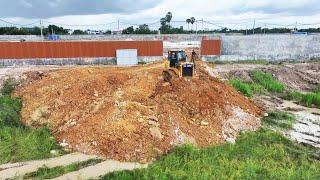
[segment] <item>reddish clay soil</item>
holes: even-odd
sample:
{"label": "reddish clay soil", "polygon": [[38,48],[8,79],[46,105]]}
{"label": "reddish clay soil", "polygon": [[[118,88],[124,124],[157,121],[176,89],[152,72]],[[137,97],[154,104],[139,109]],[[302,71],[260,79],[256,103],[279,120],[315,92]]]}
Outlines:
{"label": "reddish clay soil", "polygon": [[[13,94],[23,99],[22,119],[25,124],[34,127],[40,127],[46,125],[50,128],[59,142],[64,142],[70,149],[90,154],[94,154],[117,160],[147,162],[171,150],[178,145],[186,143],[192,143],[200,147],[204,147],[223,142],[228,138],[235,138],[240,131],[255,130],[260,127],[260,119],[261,111],[254,103],[240,94],[227,84],[208,75],[202,63],[198,62],[197,76],[191,79],[183,78],[174,78],[170,83],[164,82],[162,75],[163,67],[162,63],[156,63],[142,66],[126,68],[108,67],[81,67],[43,72],[30,72],[25,74],[28,80]],[[247,115],[252,118],[236,119],[240,115],[234,112]],[[236,125],[241,123],[241,127]]]}

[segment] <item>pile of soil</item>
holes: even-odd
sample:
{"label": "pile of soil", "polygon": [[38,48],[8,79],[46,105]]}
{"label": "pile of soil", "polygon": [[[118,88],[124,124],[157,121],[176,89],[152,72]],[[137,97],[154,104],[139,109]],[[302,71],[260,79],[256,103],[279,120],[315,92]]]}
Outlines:
{"label": "pile of soil", "polygon": [[255,104],[236,91],[230,85],[210,76],[204,68],[203,64],[199,62],[196,77],[191,79],[181,78],[175,78],[170,82],[165,82],[162,77],[163,63],[156,63],[143,66],[126,68],[108,67],[79,67],[48,72],[30,72],[26,74],[26,83],[15,92],[15,96],[21,97],[23,101],[22,119],[25,124],[34,127],[48,125],[60,143],[70,149],[90,154],[94,154],[122,161],[132,161],[147,162],[171,150],[178,145],[189,143],[203,147],[235,139],[240,131],[255,130],[259,128],[261,111]]}

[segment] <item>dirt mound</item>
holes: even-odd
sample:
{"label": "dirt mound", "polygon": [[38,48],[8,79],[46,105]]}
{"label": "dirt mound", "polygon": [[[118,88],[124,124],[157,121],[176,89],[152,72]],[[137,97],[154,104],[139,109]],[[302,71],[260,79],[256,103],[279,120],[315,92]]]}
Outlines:
{"label": "dirt mound", "polygon": [[48,125],[54,133],[58,140],[71,149],[85,153],[101,155],[110,158],[125,161],[135,161],[146,162],[162,154],[166,153],[178,144],[192,143],[201,147],[223,142],[229,139],[234,139],[240,131],[254,130],[260,127],[260,109],[249,100],[237,92],[233,88],[219,80],[209,76],[200,63],[196,78],[190,79],[174,79],[169,83],[164,82],[162,75],[163,68],[161,63],[143,66],[128,68],[102,67],[82,68],[74,68],[49,72],[44,72],[45,75],[38,79],[31,76],[32,81],[16,90],[15,96],[21,96],[23,101],[22,117],[25,124],[36,127]]}

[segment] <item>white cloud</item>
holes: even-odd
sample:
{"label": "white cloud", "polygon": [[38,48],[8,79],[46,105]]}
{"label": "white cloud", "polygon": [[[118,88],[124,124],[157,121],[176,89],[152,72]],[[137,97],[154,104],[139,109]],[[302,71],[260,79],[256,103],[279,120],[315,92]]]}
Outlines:
{"label": "white cloud", "polygon": [[[106,24],[98,27],[81,26],[77,27],[69,26],[69,28],[83,28],[118,29],[118,23],[108,24],[120,20],[120,28],[133,24],[137,24],[148,23],[157,21],[169,11],[173,12],[173,21],[183,21],[187,18],[192,16],[199,20],[202,19],[212,22],[221,26],[226,26],[230,28],[243,28],[252,26],[254,18],[258,26],[264,26],[267,22],[269,27],[276,26],[271,24],[282,24],[280,25],[292,24],[296,22],[307,24],[320,22],[320,0],[174,0],[166,0],[154,1],[154,5],[149,4],[143,8],[138,8],[148,1],[144,0],[138,1],[134,1],[126,0],[127,4],[118,4],[121,6],[127,5],[125,10],[116,10],[119,6],[114,6],[115,10],[109,9],[109,12],[104,14],[96,14],[102,12],[93,10],[84,14],[92,14],[90,15],[73,15],[69,13],[62,13],[66,16],[54,17],[50,17],[45,20],[62,24],[80,24],[84,25],[93,24]],[[20,23],[28,23],[34,21],[26,18],[9,18]],[[219,28],[216,25],[204,24],[208,28]],[[176,26],[185,25],[185,23],[174,22],[173,25]],[[62,0],[51,0],[55,5],[59,4]],[[130,7],[137,10],[130,12]],[[151,26],[156,28],[160,23]],[[76,2],[81,0],[66,0]],[[198,24],[200,29],[203,24]],[[73,8],[85,8],[83,6]]]}

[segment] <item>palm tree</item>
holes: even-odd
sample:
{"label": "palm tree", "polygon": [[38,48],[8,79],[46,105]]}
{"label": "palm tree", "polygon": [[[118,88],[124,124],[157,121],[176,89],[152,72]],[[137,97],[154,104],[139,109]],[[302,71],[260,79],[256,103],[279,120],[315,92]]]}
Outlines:
{"label": "palm tree", "polygon": [[192,25],[192,31],[193,29],[193,25],[196,21],[197,20],[193,17],[190,18],[190,22]]}
{"label": "palm tree", "polygon": [[188,23],[188,30],[190,30],[189,25],[191,23],[191,19],[187,18],[189,19],[186,19],[186,23]]}
{"label": "palm tree", "polygon": [[173,16],[171,12],[169,12],[167,13],[165,18],[168,23],[170,24],[171,21]]}

